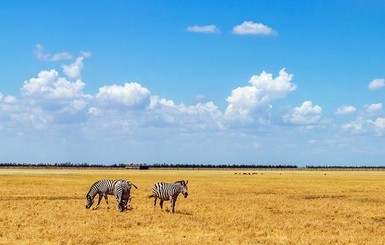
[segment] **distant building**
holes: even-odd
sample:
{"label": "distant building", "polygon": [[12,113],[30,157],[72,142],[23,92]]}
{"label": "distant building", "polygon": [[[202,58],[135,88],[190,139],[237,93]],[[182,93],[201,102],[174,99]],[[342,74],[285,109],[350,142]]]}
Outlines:
{"label": "distant building", "polygon": [[125,169],[132,170],[147,170],[150,168],[146,165],[136,164],[131,163],[133,164],[130,164],[126,165]]}

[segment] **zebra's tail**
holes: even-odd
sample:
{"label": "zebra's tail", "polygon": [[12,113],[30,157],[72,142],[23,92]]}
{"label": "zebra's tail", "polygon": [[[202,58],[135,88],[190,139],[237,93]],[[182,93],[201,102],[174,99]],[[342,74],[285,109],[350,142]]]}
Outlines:
{"label": "zebra's tail", "polygon": [[131,185],[135,187],[137,189],[139,188],[134,184],[131,182]]}

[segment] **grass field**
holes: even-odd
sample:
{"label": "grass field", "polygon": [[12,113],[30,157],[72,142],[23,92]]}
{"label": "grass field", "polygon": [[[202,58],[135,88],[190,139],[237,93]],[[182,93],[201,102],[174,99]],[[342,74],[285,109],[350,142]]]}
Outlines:
{"label": "grass field", "polygon": [[[214,171],[160,170],[138,171],[116,170],[84,170],[48,169],[44,170],[0,169],[0,244],[117,244],[121,243],[134,244],[385,244],[385,172],[364,171],[338,172],[304,171],[264,171],[253,175],[235,174],[243,171]],[[110,196],[110,209],[107,209],[103,199],[98,210],[85,210],[85,195],[94,181],[105,178],[125,178],[138,185],[139,189],[132,189],[132,210],[122,213],[118,212],[114,198]],[[153,207],[153,200],[148,198],[154,183],[158,181],[174,181],[183,179],[189,181],[189,195],[187,199],[179,196],[176,206],[176,213],[172,214]],[[165,202],[166,209],[170,203]]]}

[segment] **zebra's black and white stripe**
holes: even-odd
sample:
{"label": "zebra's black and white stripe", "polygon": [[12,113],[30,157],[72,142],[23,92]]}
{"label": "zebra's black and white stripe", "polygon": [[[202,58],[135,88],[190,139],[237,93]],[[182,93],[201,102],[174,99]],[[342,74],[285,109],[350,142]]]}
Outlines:
{"label": "zebra's black and white stripe", "polygon": [[156,203],[158,198],[160,199],[160,206],[162,210],[163,208],[163,202],[166,201],[170,201],[171,212],[175,213],[175,204],[178,196],[181,192],[183,194],[186,199],[188,195],[188,186],[187,188],[188,181],[185,182],[183,179],[182,181],[177,181],[173,183],[169,183],[159,182],[155,184],[152,190],[152,195],[150,195],[150,197],[154,197],[154,208],[156,207]]}
{"label": "zebra's black and white stripe", "polygon": [[120,180],[116,182],[114,188],[114,195],[115,195],[118,206],[119,211],[122,212],[127,209],[131,201],[131,197],[130,192],[132,184],[135,188],[137,188],[134,184],[127,182],[129,181],[122,180]]}
{"label": "zebra's black and white stripe", "polygon": [[[95,196],[99,195],[97,206],[93,209],[97,209],[99,207],[102,197],[104,197],[107,205],[107,208],[109,208],[108,197],[106,196],[110,195],[114,195],[114,187],[116,183],[121,180],[116,180],[104,179],[106,180],[101,180],[94,183],[87,194],[86,197],[87,202],[86,207],[88,209],[93,205]],[[127,181],[131,186],[131,184],[136,188],[137,188],[135,185]]]}

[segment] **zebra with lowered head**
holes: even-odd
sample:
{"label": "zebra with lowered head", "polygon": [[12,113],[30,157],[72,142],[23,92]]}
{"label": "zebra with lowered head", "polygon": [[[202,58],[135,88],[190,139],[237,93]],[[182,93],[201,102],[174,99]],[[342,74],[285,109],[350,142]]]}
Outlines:
{"label": "zebra with lowered head", "polygon": [[[102,197],[104,197],[107,205],[107,208],[109,208],[108,198],[107,195],[114,195],[114,192],[113,194],[115,184],[121,180],[114,180],[106,179],[104,180],[96,181],[91,187],[87,194],[86,193],[86,198],[87,202],[86,207],[88,209],[93,205],[95,196],[99,195],[97,206],[93,209],[97,209],[99,207]],[[137,188],[134,184],[127,181],[130,185],[132,185],[136,188]]]}
{"label": "zebra with lowered head", "polygon": [[119,211],[122,212],[127,209],[130,203],[132,198],[130,194],[131,187],[132,185],[136,188],[137,188],[134,184],[127,182],[129,181],[122,180],[120,180],[115,183],[113,192],[115,196],[118,206]]}
{"label": "zebra with lowered head", "polygon": [[166,201],[170,201],[171,212],[174,213],[175,211],[175,205],[177,198],[181,192],[186,199],[188,195],[188,186],[187,188],[188,181],[185,182],[183,179],[182,181],[177,181],[173,183],[168,183],[160,182],[156,183],[152,189],[152,195],[148,196],[150,197],[154,197],[154,208],[156,207],[156,203],[158,198],[160,199],[160,208],[163,209],[163,202]]}

